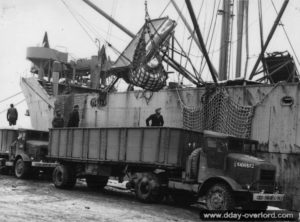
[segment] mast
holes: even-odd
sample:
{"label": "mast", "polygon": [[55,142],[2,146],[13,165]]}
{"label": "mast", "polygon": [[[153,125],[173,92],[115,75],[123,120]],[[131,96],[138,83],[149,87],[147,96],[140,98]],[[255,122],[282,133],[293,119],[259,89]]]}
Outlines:
{"label": "mast", "polygon": [[243,38],[244,24],[244,12],[246,4],[245,5],[245,0],[240,0],[238,1],[237,14],[237,43],[236,62],[236,78],[239,78],[241,75],[241,71],[242,53]]}
{"label": "mast", "polygon": [[[186,19],[182,13],[180,9],[176,3],[175,0],[171,0],[171,2],[176,10],[179,16],[183,22],[190,34],[192,38],[195,42],[201,52],[203,53],[203,50],[200,43],[198,38],[197,37],[195,33],[192,29],[188,23]],[[215,67],[213,67],[214,71],[214,72],[217,76],[217,71],[216,71]]]}
{"label": "mast", "polygon": [[221,32],[222,32],[220,45],[221,45],[220,55],[219,64],[219,79],[222,80],[227,80],[228,74],[228,65],[230,60],[229,55],[230,49],[229,44],[230,46],[231,32],[231,25],[232,5],[231,0],[223,0],[223,10],[221,11],[223,16],[222,19],[222,27]]}
{"label": "mast", "polygon": [[246,78],[247,73],[248,69],[249,55],[249,18],[248,13],[249,5],[249,1],[247,0],[245,3],[245,35],[246,35],[245,39],[246,43],[245,42],[246,48],[246,60],[244,70],[244,74],[243,78]]}
{"label": "mast", "polygon": [[185,0],[186,4],[190,14],[194,27],[200,43],[203,50],[203,54],[205,58],[208,65],[209,69],[211,73],[212,78],[215,83],[217,83],[217,79],[216,74],[213,67],[206,49],[205,44],[200,31],[195,14],[194,13],[193,8],[191,4],[190,0]]}
{"label": "mast", "polygon": [[272,27],[265,43],[257,60],[250,75],[249,79],[251,80],[255,74],[259,64],[263,56],[265,51],[269,44],[271,39],[272,39],[274,32],[275,32],[278,25],[285,10],[289,2],[289,0],[285,0],[282,6]]}
{"label": "mast", "polygon": [[135,35],[125,27],[110,16],[90,1],[88,0],[83,0],[83,1],[99,13],[114,24],[115,25],[123,31],[128,35],[133,38],[135,37]]}

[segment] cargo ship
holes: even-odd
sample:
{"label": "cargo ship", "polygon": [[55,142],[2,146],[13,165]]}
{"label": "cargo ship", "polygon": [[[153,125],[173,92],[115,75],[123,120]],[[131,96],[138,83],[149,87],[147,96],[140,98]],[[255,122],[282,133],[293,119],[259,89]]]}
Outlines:
{"label": "cargo ship", "polygon": [[[220,12],[222,16],[222,27],[221,46],[218,73],[210,60],[191,2],[185,0],[193,26],[189,24],[179,8],[175,0],[170,1],[183,23],[190,32],[193,43],[203,54],[212,81],[204,81],[185,50],[181,48],[175,36],[177,22],[167,17],[151,19],[146,9],[145,24],[135,35],[90,1],[82,0],[131,37],[133,39],[115,61],[111,61],[105,51],[105,47],[99,48],[98,54],[88,59],[81,59],[69,62],[67,53],[50,48],[44,38],[44,47],[28,47],[26,58],[32,62],[32,77],[21,79],[21,87],[26,99],[33,128],[37,130],[47,130],[52,127],[51,123],[56,111],[59,110],[67,121],[74,105],[78,105],[80,114],[80,127],[146,127],[145,119],[160,106],[164,118],[165,126],[185,128],[195,130],[212,130],[235,136],[259,140],[259,150],[258,154],[277,166],[277,178],[286,197],[283,208],[299,210],[300,206],[300,123],[298,103],[300,102],[299,77],[293,57],[287,52],[266,54],[266,50],[289,1],[284,1],[266,41],[262,43],[261,53],[248,78],[242,78],[242,56],[237,56],[236,79],[228,80],[230,70],[229,66],[230,41],[231,37],[233,5],[231,0],[224,0]],[[247,33],[248,1],[238,1],[238,34],[243,40],[243,33]],[[171,72],[177,73],[193,86],[186,86],[185,82],[171,82],[166,80]],[[118,92],[115,87],[120,78],[128,84],[127,92]],[[177,59],[178,54],[190,63],[189,69],[183,66]],[[241,55],[243,42],[239,41],[237,45],[237,55]],[[258,69],[258,64],[262,64],[262,70]],[[106,47],[114,47],[107,42]]]}

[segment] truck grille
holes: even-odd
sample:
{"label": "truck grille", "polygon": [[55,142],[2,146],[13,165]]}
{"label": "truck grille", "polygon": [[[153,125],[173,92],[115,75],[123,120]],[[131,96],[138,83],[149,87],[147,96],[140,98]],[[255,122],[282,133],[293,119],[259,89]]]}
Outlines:
{"label": "truck grille", "polygon": [[260,173],[260,180],[263,181],[274,181],[275,179],[275,171],[273,170],[261,170]]}

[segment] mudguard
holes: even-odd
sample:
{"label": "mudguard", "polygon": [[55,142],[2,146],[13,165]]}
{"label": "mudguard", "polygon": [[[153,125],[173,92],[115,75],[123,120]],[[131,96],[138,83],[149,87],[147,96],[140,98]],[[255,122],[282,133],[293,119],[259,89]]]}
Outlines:
{"label": "mudguard", "polygon": [[15,160],[15,161],[21,157],[23,160],[23,161],[27,162],[31,162],[31,161],[30,157],[26,154],[21,152],[22,153],[17,153]]}
{"label": "mudguard", "polygon": [[236,181],[229,177],[223,176],[213,176],[206,178],[202,184],[199,189],[199,195],[204,195],[211,185],[215,183],[224,183],[226,184],[234,191],[240,192],[245,191]]}

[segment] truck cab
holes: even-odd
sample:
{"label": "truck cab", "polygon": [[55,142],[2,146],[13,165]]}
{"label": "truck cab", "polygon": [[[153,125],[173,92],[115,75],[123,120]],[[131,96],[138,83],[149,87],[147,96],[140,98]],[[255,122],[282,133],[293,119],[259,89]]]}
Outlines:
{"label": "truck cab", "polygon": [[203,147],[194,149],[188,159],[183,177],[184,183],[199,184],[197,192],[197,196],[205,202],[208,209],[213,210],[222,210],[231,209],[235,206],[240,206],[245,209],[250,210],[266,210],[269,202],[274,201],[282,201],[285,195],[279,193],[275,178],[276,174],[276,169],[274,165],[267,161],[257,157],[257,150],[258,142],[254,140],[244,139],[210,131],[204,131],[204,138]]}
{"label": "truck cab", "polygon": [[46,131],[40,131],[28,129],[19,129],[17,139],[11,144],[9,153],[9,157],[5,164],[8,167],[12,167],[14,171],[15,176],[18,178],[25,178],[35,173],[35,172],[39,172],[40,168],[46,167],[50,164],[46,163],[46,156],[48,153],[48,145],[49,133]]}

